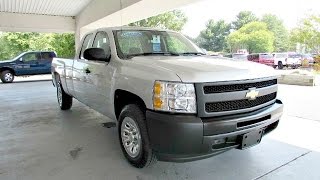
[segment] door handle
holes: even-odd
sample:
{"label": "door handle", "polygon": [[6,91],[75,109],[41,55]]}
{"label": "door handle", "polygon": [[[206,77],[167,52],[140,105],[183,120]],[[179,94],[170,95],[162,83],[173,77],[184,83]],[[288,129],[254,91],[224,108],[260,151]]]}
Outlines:
{"label": "door handle", "polygon": [[88,67],[87,69],[86,67],[85,72],[87,74],[91,73],[91,71]]}

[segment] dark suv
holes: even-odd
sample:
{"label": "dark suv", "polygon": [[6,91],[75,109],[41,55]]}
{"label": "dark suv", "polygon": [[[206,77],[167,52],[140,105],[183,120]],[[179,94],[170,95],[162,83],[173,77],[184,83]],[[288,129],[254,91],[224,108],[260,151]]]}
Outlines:
{"label": "dark suv", "polygon": [[51,63],[53,58],[57,56],[55,52],[51,51],[31,51],[29,52],[25,52],[12,59],[13,60],[0,61],[0,78],[3,83],[10,83],[14,80],[14,76],[30,75],[45,74],[50,74],[51,72]]}

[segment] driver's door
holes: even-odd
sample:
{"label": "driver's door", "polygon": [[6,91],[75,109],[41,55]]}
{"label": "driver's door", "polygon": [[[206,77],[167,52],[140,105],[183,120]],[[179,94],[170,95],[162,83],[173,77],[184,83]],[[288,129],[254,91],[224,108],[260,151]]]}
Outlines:
{"label": "driver's door", "polygon": [[[110,64],[110,63],[102,61],[98,61],[87,59],[87,66],[86,68],[88,81],[87,85],[87,89],[86,94],[90,97],[87,102],[87,106],[88,105],[99,112],[110,117],[112,112],[113,107],[110,99],[111,95],[111,82],[114,69]],[[108,36],[106,32],[102,31],[96,33],[96,35],[94,39],[92,47],[95,48],[102,48],[106,52],[110,52],[110,44]]]}
{"label": "driver's door", "polygon": [[19,65],[16,66],[16,68],[17,74],[22,75],[28,75],[37,74],[41,73],[41,69],[40,62],[41,56],[39,52],[31,52],[23,55],[23,56],[19,58]]}

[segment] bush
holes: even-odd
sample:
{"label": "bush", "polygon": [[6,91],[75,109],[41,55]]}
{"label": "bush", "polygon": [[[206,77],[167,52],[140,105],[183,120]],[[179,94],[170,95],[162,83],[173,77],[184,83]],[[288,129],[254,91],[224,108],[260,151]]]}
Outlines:
{"label": "bush", "polygon": [[305,59],[303,60],[302,60],[301,64],[302,62],[302,67],[309,67],[309,60]]}
{"label": "bush", "polygon": [[320,72],[320,63],[316,63],[315,65],[314,63],[314,70],[318,72]]}

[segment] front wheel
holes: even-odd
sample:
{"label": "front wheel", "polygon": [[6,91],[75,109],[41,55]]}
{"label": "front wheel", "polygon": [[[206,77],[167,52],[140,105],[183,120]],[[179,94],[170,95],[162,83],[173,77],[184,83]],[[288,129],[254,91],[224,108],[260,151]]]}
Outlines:
{"label": "front wheel", "polygon": [[59,76],[56,77],[57,94],[57,98],[59,106],[61,110],[69,110],[72,106],[73,99],[72,96],[69,95],[65,93],[61,84],[61,81]]}
{"label": "front wheel", "polygon": [[284,67],[282,62],[280,60],[278,63],[278,69],[283,69],[283,67]]}
{"label": "front wheel", "polygon": [[13,75],[12,71],[6,70],[2,72],[1,73],[1,81],[4,83],[9,83],[13,82],[14,78],[14,73]]}
{"label": "front wheel", "polygon": [[129,163],[135,167],[140,168],[146,167],[156,162],[156,158],[154,153],[150,146],[147,130],[146,124],[146,120],[145,115],[139,106],[135,104],[125,105],[119,117],[119,124],[118,128],[120,144],[121,144],[121,148],[124,154]]}

